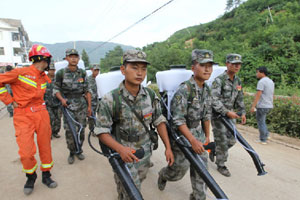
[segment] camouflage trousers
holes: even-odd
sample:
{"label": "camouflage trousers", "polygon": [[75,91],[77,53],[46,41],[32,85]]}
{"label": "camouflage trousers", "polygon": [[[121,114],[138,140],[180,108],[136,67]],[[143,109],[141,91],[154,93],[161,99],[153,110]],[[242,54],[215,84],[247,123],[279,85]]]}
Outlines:
{"label": "camouflage trousers", "polygon": [[57,135],[59,133],[61,126],[61,122],[62,112],[60,107],[59,106],[55,107],[54,107],[47,106],[47,109],[50,117],[50,121],[52,133],[52,135]]}
{"label": "camouflage trousers", "polygon": [[[82,99],[73,99],[69,100],[71,103],[66,110],[67,110],[71,118],[73,119],[72,122],[75,125],[77,134],[80,134],[80,140],[82,144],[83,144],[85,137],[86,118],[87,116],[87,105],[85,99],[81,98]],[[76,151],[76,145],[74,140],[73,135],[67,123],[65,116],[64,117],[64,128],[66,132],[65,133],[67,146],[70,151],[73,155]],[[73,121],[75,120],[76,122]]]}
{"label": "camouflage trousers", "polygon": [[[93,132],[95,127],[95,119],[91,117],[88,117],[88,123],[90,132]],[[96,116],[96,114],[97,112],[96,113],[97,105],[92,105],[92,109],[94,116],[95,118]]]}
{"label": "camouflage trousers", "polygon": [[13,109],[14,111],[13,106],[12,104],[8,104],[7,106],[7,110],[10,115],[11,118],[13,115]]}
{"label": "camouflage trousers", "polygon": [[[180,149],[174,141],[171,142],[171,143],[174,156],[174,162],[172,166],[168,166],[161,169],[159,173],[159,175],[163,179],[169,181],[177,181],[183,178],[186,173],[190,167],[190,177],[192,188],[192,192],[190,195],[190,200],[205,200],[206,198],[206,185],[204,181],[196,171],[190,164]],[[207,152],[202,153],[204,154],[199,155],[199,156],[203,162],[207,169],[207,164],[208,156]]]}
{"label": "camouflage trousers", "polygon": [[[235,138],[225,126],[220,119],[214,119],[212,120],[211,121],[213,130],[214,138],[216,145],[216,162],[217,166],[221,167],[225,166],[225,162],[227,161],[228,155],[228,151],[236,142]],[[234,119],[233,122],[235,123]]]}
{"label": "camouflage trousers", "polygon": [[[150,167],[150,159],[151,155],[150,148],[144,148],[145,152],[145,155],[143,159],[140,159],[138,163],[128,163],[126,164],[129,170],[133,180],[138,190],[139,189],[140,191],[141,187],[141,183],[146,179],[146,176]],[[119,179],[116,174],[114,174],[114,177],[117,187],[118,196],[118,200],[130,200],[130,199],[125,190]]]}

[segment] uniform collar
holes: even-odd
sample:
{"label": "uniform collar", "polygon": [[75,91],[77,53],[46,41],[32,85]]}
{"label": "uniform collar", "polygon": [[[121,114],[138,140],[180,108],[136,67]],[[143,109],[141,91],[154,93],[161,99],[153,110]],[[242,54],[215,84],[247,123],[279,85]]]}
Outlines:
{"label": "uniform collar", "polygon": [[[74,72],[70,70],[68,65],[66,68],[66,72],[72,72]],[[79,68],[78,65],[76,71],[74,71],[75,72],[79,72]]]}
{"label": "uniform collar", "polygon": [[194,87],[198,90],[202,90],[201,89],[205,88],[205,83],[206,85],[205,81],[202,88],[199,87],[195,80],[195,78],[193,74],[189,81],[192,82],[190,83],[196,86]]}
{"label": "uniform collar", "polygon": [[46,75],[44,71],[41,72],[41,71],[37,69],[34,65],[32,65],[29,67],[31,71],[33,71],[36,75],[37,76],[45,77],[47,81],[50,81],[51,82],[50,78]]}
{"label": "uniform collar", "polygon": [[130,93],[126,88],[125,85],[125,80],[121,82],[119,86],[120,90],[120,93],[124,95],[124,97],[130,99],[132,101],[134,101],[141,98],[142,96],[146,96],[147,95],[143,86],[141,85],[140,84],[140,89],[136,97],[135,97],[131,94]]}
{"label": "uniform collar", "polygon": [[[226,79],[226,80],[230,80],[231,82],[231,80],[228,74],[227,75],[227,70],[225,70],[224,73],[223,73]],[[235,81],[237,78],[236,74],[235,74],[232,82],[236,82]]]}

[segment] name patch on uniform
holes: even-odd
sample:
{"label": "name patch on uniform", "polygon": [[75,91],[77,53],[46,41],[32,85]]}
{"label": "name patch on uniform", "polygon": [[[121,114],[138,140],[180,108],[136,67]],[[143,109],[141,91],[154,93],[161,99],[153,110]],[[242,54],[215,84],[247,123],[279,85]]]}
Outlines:
{"label": "name patch on uniform", "polygon": [[149,113],[143,116],[145,120],[146,119],[150,119],[148,118],[152,117],[152,113],[153,112]]}
{"label": "name patch on uniform", "polygon": [[239,92],[240,91],[242,90],[242,86],[241,85],[237,85],[236,88]]}
{"label": "name patch on uniform", "polygon": [[79,78],[78,81],[80,83],[84,82],[84,79],[83,78]]}

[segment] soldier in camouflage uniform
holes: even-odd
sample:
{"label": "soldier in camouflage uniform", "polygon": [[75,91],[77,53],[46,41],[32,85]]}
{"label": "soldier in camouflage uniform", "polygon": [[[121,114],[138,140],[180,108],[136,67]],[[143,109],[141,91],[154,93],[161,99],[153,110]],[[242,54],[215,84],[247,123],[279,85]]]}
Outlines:
{"label": "soldier in camouflage uniform", "polygon": [[60,138],[60,135],[57,134],[59,133],[61,126],[61,122],[62,112],[59,106],[60,106],[60,104],[56,97],[53,96],[53,92],[55,73],[55,68],[54,63],[51,62],[50,66],[49,67],[48,74],[47,74],[49,78],[50,78],[52,82],[51,83],[47,83],[47,86],[44,98],[48,112],[49,112],[51,127],[52,132],[52,136],[56,138]]}
{"label": "soldier in camouflage uniform", "polygon": [[[214,137],[216,144],[216,164],[220,173],[225,176],[229,177],[231,174],[225,165],[228,157],[228,150],[236,143],[235,138],[229,131],[218,117],[220,115],[226,116],[231,119],[235,122],[235,118],[236,119],[241,117],[233,110],[236,109],[242,114],[242,124],[246,123],[246,113],[244,104],[243,99],[243,92],[240,78],[236,74],[240,70],[242,61],[241,59],[241,55],[237,54],[228,54],[226,58],[226,62],[227,70],[222,74],[217,77],[214,81],[212,85],[212,108],[213,106],[212,124]],[[214,157],[210,155],[211,160],[213,161]]]}
{"label": "soldier in camouflage uniform", "polygon": [[100,68],[99,66],[96,66],[92,68],[92,73],[87,79],[89,87],[89,89],[92,93],[91,94],[91,99],[92,111],[94,115],[88,118],[89,129],[92,134],[94,134],[95,120],[92,118],[96,116],[96,114],[98,106],[98,97],[96,81],[95,79],[98,74],[99,74]]}
{"label": "soldier in camouflage uniform", "polygon": [[[13,106],[12,104],[8,104],[7,106],[7,110],[10,115],[10,117],[13,117]],[[11,88],[9,84],[6,84],[5,87],[11,96],[13,96]],[[8,65],[6,67],[6,72],[8,72],[12,70],[13,68],[12,66]]]}
{"label": "soldier in camouflage uniform", "polygon": [[[211,110],[211,99],[210,90],[204,81],[209,79],[212,72],[213,58],[213,53],[208,50],[202,50],[196,49],[192,51],[192,70],[194,74],[189,80],[181,84],[175,94],[171,102],[171,111],[175,127],[174,128],[179,131],[188,139],[192,146],[192,149],[201,157],[207,168],[207,160],[208,156],[202,144],[209,143]],[[162,168],[159,173],[158,183],[158,187],[160,190],[164,190],[167,181],[176,181],[182,179],[190,167],[190,176],[193,191],[190,195],[190,200],[206,200],[205,183],[193,167],[191,167],[189,162],[175,142],[176,141],[172,141],[171,144],[175,159],[174,165]]]}
{"label": "soldier in camouflage uniform", "polygon": [[[73,49],[68,49],[66,52],[66,59],[69,63],[68,67],[60,70],[56,73],[54,84],[53,94],[60,100],[62,105],[68,108],[68,111],[74,120],[81,124],[82,128],[80,132],[80,139],[83,144],[85,135],[84,135],[86,124],[86,120],[87,114],[91,117],[91,93],[88,89],[88,83],[86,79],[86,74],[85,70],[78,68],[79,56],[77,50]],[[73,138],[72,133],[68,126],[65,117],[64,120],[64,128],[66,131],[66,140],[68,148],[70,152],[68,159],[69,164],[74,164],[74,157],[76,150],[75,143]],[[85,159],[85,157],[81,152],[76,155],[79,160]]]}
{"label": "soldier in camouflage uniform", "polygon": [[[99,137],[100,141],[120,154],[122,160],[126,162],[136,186],[139,190],[141,187],[141,183],[146,177],[146,175],[150,166],[151,146],[152,143],[146,130],[142,124],[123,99],[120,104],[121,111],[115,111],[120,113],[119,128],[119,132],[111,132],[111,129],[116,116],[111,114],[114,113],[114,106],[113,93],[115,90],[105,95],[100,102],[98,114],[99,126],[98,123],[95,129],[95,134]],[[129,50],[124,53],[123,58],[123,64],[120,68],[123,75],[125,75],[125,81],[122,82],[117,90],[118,94],[118,97],[127,99],[132,105],[136,112],[141,115],[146,126],[148,126],[152,123],[157,129],[159,134],[165,145],[166,149],[165,154],[167,161],[171,166],[174,161],[174,158],[171,149],[165,123],[166,120],[162,113],[159,99],[151,89],[147,90],[141,85],[147,73],[147,66],[146,55],[144,52],[136,50]],[[117,176],[115,174],[115,181],[117,185],[118,197],[119,200],[129,199]],[[140,160],[133,154],[133,151],[143,147],[146,155]],[[152,103],[150,92],[152,92],[154,98]]]}

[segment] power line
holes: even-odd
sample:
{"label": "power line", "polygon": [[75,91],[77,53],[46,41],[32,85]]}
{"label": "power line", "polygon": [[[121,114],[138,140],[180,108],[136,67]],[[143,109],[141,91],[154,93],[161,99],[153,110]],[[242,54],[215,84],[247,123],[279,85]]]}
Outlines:
{"label": "power line", "polygon": [[149,17],[161,9],[174,1],[175,0],[171,0],[169,1],[163,5],[153,11],[149,14],[139,20],[122,31],[109,39],[93,49],[88,52],[89,53],[90,53],[103,46],[120,35],[124,33],[139,23],[143,21],[147,18]]}

